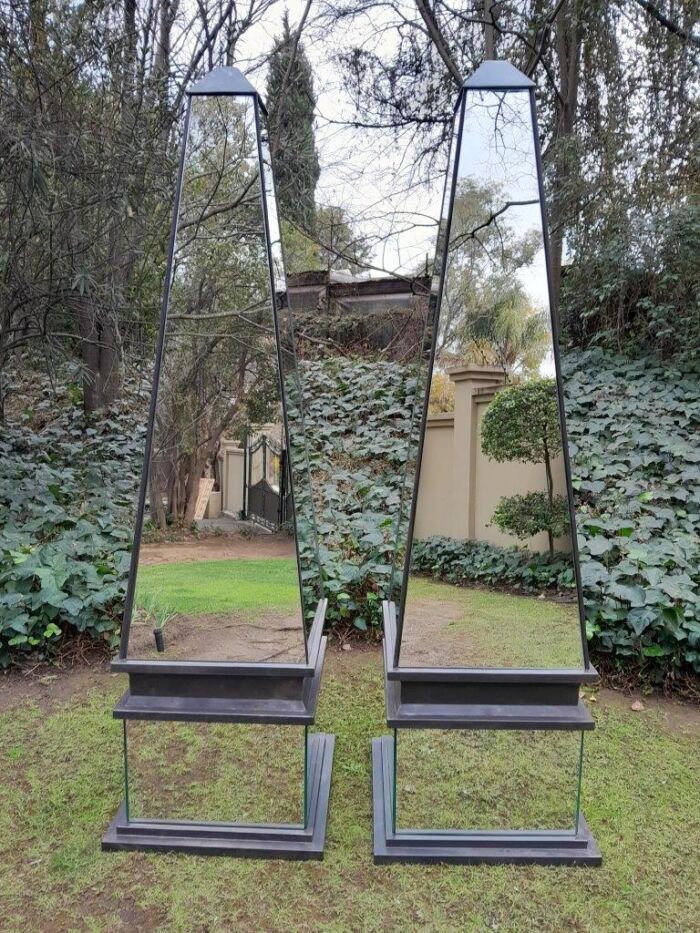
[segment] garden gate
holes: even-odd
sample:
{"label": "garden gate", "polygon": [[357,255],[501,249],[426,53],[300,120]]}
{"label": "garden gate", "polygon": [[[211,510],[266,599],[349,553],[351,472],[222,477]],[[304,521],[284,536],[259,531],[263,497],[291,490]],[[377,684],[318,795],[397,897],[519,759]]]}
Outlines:
{"label": "garden gate", "polygon": [[248,449],[246,480],[246,517],[275,531],[291,517],[291,498],[288,474],[286,450],[274,439],[261,433]]}

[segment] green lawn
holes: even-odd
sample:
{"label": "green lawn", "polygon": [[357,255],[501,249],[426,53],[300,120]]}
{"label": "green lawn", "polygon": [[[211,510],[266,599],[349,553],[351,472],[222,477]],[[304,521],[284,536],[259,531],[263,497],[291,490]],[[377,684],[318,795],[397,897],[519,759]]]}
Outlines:
{"label": "green lawn", "polygon": [[136,605],[145,605],[151,610],[160,608],[176,614],[199,615],[213,613],[246,612],[252,619],[268,610],[292,608],[298,605],[299,597],[296,563],[293,558],[214,560],[142,566],[138,571]]}
{"label": "green lawn", "polygon": [[[99,676],[68,694],[69,674],[61,692],[64,700],[50,702],[58,681],[47,684],[48,712],[26,701],[0,715],[0,928],[8,933],[75,930],[183,931],[351,931],[418,930],[523,932],[528,931],[651,931],[698,931],[700,855],[700,716],[690,717],[687,725],[669,725],[659,711],[632,712],[627,701],[612,704],[602,698],[592,706],[598,729],[587,738],[582,807],[604,853],[601,869],[523,867],[373,866],[371,852],[370,739],[386,733],[380,651],[329,653],[321,690],[317,727],[337,735],[326,857],[322,863],[271,862],[133,853],[101,854],[99,840],[122,795],[121,725],[111,718],[111,707],[126,685],[122,677]],[[219,726],[206,745],[201,727],[183,726],[158,738],[144,766],[142,800],[149,813],[168,796],[185,813],[196,807],[256,819],[298,808],[299,743],[285,741],[289,733]],[[440,767],[438,788],[458,801],[468,779],[457,765],[472,748],[451,744],[454,768]],[[412,783],[415,800],[428,799],[435,764],[428,753],[403,779]],[[520,772],[523,760],[517,745],[488,767],[486,793],[496,804],[499,799],[490,774]],[[421,744],[437,742],[446,750],[446,738],[415,733],[415,754],[420,758]],[[271,771],[262,765],[262,745],[279,751]],[[516,793],[539,793],[538,782],[523,785],[518,781],[507,785]],[[210,784],[193,783],[192,775],[204,761]],[[399,768],[410,764],[401,751]]]}
{"label": "green lawn", "polygon": [[[415,628],[411,622],[411,605],[413,600],[457,607],[454,619],[440,629],[431,630],[435,654],[442,650],[441,663],[447,666],[510,667],[519,668],[579,668],[582,664],[581,640],[577,608],[574,604],[471,587],[461,587],[420,577],[412,577],[409,586],[405,631],[409,638],[412,631],[424,643],[416,622]],[[404,664],[409,662],[406,652]]]}

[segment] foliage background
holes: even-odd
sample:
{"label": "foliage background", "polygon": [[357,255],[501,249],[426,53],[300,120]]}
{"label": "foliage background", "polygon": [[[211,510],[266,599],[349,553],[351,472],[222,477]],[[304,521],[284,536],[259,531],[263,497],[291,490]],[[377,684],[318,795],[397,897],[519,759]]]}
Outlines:
{"label": "foliage background", "polygon": [[[671,675],[685,667],[700,672],[700,477],[698,371],[686,363],[682,370],[660,360],[634,359],[596,348],[565,354],[565,380],[587,627],[593,654],[606,654],[616,663],[643,666],[653,676]],[[3,664],[27,651],[52,650],[61,629],[85,631],[110,641],[118,628],[128,566],[133,503],[142,456],[145,391],[131,384],[131,403],[95,422],[83,414],[78,395],[56,420],[53,390],[47,386],[14,430],[5,432],[0,448],[5,467],[0,483],[0,501],[10,518],[0,534],[0,657]],[[400,363],[327,360],[305,363],[303,376],[309,399],[309,423],[314,425],[309,451],[331,628],[379,631],[381,599],[388,593],[406,448],[406,431],[415,389]],[[484,543],[431,539],[415,549],[415,569],[458,583],[473,582],[534,592],[574,592],[571,565],[566,555],[532,555],[520,548],[498,548]],[[62,390],[66,404],[75,387],[67,383]]]}
{"label": "foliage background", "polygon": [[123,402],[97,418],[84,414],[80,387],[74,382],[65,382],[56,388],[47,383],[27,398],[27,404],[11,427],[6,425],[0,440],[0,509],[4,517],[0,532],[0,668],[27,654],[51,653],[59,644],[61,635],[82,632],[114,646],[121,621],[133,532],[134,508],[141,471],[149,389],[139,379],[128,379]]}

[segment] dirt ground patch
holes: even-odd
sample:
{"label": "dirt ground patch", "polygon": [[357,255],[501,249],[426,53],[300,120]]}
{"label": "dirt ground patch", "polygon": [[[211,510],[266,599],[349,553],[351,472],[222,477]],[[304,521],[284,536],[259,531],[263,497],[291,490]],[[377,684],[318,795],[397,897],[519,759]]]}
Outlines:
{"label": "dirt ground patch", "polygon": [[165,652],[156,652],[152,626],[132,624],[129,640],[129,657],[152,660],[198,660],[274,662],[301,663],[304,658],[304,639],[300,614],[291,611],[263,615],[252,620],[244,616],[227,613],[212,613],[195,616],[180,614],[168,621],[164,629]]}
{"label": "dirt ground patch", "polygon": [[[411,606],[410,624],[405,624],[401,648],[401,663],[406,666],[443,666],[449,663],[449,659],[455,648],[455,634],[449,627],[462,617],[462,607],[456,602],[445,602],[429,599],[414,600]],[[465,649],[468,636],[462,632],[460,636],[461,648]]]}
{"label": "dirt ground patch", "polygon": [[667,730],[683,734],[700,735],[700,707],[690,703],[686,703],[676,699],[659,695],[646,696],[639,693],[625,694],[618,691],[603,687],[592,693],[597,702],[605,706],[632,709],[638,715],[644,717],[650,710],[660,715]]}
{"label": "dirt ground patch", "polygon": [[93,689],[105,684],[109,675],[109,663],[106,656],[104,660],[81,664],[70,667],[61,667],[45,663],[27,670],[13,669],[0,674],[0,713],[12,709],[32,704],[38,705],[43,711],[47,712],[70,701],[76,696],[85,694]]}
{"label": "dirt ground patch", "polygon": [[293,537],[285,534],[258,534],[250,536],[237,533],[230,535],[226,535],[182,542],[166,542],[154,544],[142,544],[139,556],[140,564],[149,565],[223,559],[253,559],[295,556],[295,546]]}

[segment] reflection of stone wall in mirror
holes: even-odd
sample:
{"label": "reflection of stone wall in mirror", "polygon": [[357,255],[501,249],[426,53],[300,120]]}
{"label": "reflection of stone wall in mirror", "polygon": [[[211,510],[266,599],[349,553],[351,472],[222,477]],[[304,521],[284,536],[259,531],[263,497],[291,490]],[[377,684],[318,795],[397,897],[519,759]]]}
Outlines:
{"label": "reflection of stone wall in mirror", "polygon": [[[429,398],[429,408],[416,509],[414,542],[434,534],[468,543],[463,562],[472,569],[496,548],[522,546],[569,565],[568,504],[561,453],[562,443],[540,202],[529,93],[467,91],[451,226]],[[513,589],[488,589],[463,576],[459,584],[433,581],[415,571],[407,578],[400,658],[402,666],[510,668],[580,668],[583,661],[576,590],[523,593]]]}
{"label": "reflection of stone wall in mirror", "polygon": [[[145,532],[141,543],[127,656],[157,660],[252,661],[299,662],[306,656],[293,536],[285,530],[269,531],[258,522],[240,520],[240,515],[222,515],[210,530],[202,519],[202,488],[207,477],[221,484],[221,448],[233,442],[264,440],[258,447],[265,459],[255,492],[265,508],[280,501],[281,449],[284,445],[278,362],[264,225],[254,104],[252,97],[197,96],[192,99],[176,234],[173,270],[155,417]],[[161,629],[165,652],[157,652],[153,629]],[[170,535],[185,542],[167,544]]]}

